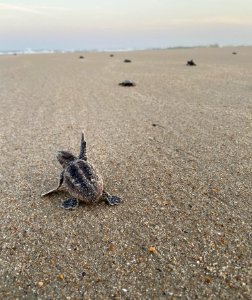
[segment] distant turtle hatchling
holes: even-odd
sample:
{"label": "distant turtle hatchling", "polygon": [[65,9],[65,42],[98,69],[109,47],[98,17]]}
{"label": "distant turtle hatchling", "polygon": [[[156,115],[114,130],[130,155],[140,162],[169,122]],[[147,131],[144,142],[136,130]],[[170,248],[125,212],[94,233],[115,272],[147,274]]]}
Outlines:
{"label": "distant turtle hatchling", "polygon": [[119,83],[120,86],[124,86],[128,87],[131,86],[135,86],[136,85],[133,81],[129,80],[124,80],[123,82]]}
{"label": "distant turtle hatchling", "polygon": [[196,64],[193,60],[192,58],[191,60],[187,61],[187,66],[196,66]]}
{"label": "distant turtle hatchling", "polygon": [[102,198],[107,201],[108,205],[116,205],[122,202],[121,198],[116,196],[112,196],[104,190],[102,177],[96,169],[91,163],[87,161],[86,148],[86,142],[84,138],[84,134],[82,132],[81,140],[81,144],[79,158],[66,151],[58,151],[57,158],[59,162],[62,166],[63,170],[60,176],[59,183],[57,187],[40,196],[44,196],[52,193],[58,191],[61,187],[68,192],[73,197],[64,201],[63,200],[61,207],[67,209],[73,209],[78,207],[80,201],[89,204],[95,203]]}

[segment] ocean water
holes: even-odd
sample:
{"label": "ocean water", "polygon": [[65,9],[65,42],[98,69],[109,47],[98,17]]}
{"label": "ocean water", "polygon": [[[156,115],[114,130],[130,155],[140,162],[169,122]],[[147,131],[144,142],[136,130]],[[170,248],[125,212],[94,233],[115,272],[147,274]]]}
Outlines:
{"label": "ocean water", "polygon": [[60,53],[64,53],[85,52],[124,52],[128,51],[155,50],[175,49],[192,48],[199,48],[197,47],[204,48],[210,48],[208,47],[215,48],[221,48],[224,46],[217,44],[213,44],[215,45],[197,45],[189,47],[182,46],[172,47],[163,47],[155,48],[157,47],[150,48],[152,47],[146,48],[116,48],[111,48],[91,49],[66,49],[62,50],[54,49],[34,49],[28,48],[24,50],[13,50],[1,51],[0,49],[0,55],[8,55],[29,54],[43,54]]}
{"label": "ocean water", "polygon": [[72,49],[72,51],[70,50],[66,51],[56,50],[42,49],[44,50],[34,50],[29,48],[25,50],[14,50],[0,51],[0,55],[10,55],[27,54],[46,54],[57,53],[74,52]]}
{"label": "ocean water", "polygon": [[22,50],[14,50],[0,51],[0,55],[11,55],[30,54],[42,54],[61,53],[65,53],[84,52],[120,52],[127,51],[142,50],[146,50],[144,49],[127,48],[111,49],[94,49],[90,50],[82,49],[70,49],[62,50],[42,49],[36,50],[29,48],[28,49]]}

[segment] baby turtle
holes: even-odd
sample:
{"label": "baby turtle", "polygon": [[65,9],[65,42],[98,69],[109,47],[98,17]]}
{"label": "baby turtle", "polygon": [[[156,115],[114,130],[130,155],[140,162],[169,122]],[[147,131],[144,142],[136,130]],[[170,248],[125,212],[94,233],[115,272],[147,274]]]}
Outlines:
{"label": "baby turtle", "polygon": [[191,60],[187,61],[187,66],[196,66],[196,64],[193,60],[192,58]]}
{"label": "baby turtle", "polygon": [[136,85],[133,81],[129,80],[125,80],[122,82],[118,84],[121,86],[127,86],[127,87],[131,86],[135,86]]}
{"label": "baby turtle", "polygon": [[127,63],[131,63],[131,60],[127,59],[125,59],[124,62]]}
{"label": "baby turtle", "polygon": [[82,132],[81,140],[80,153],[78,157],[77,157],[66,151],[58,151],[57,158],[59,162],[62,166],[63,170],[60,176],[59,183],[57,187],[40,196],[44,196],[52,193],[58,191],[61,187],[68,192],[73,197],[62,202],[61,207],[67,209],[73,209],[78,207],[80,201],[90,204],[97,202],[99,199],[104,198],[109,205],[116,205],[121,203],[121,199],[116,196],[112,196],[104,190],[103,185],[103,180],[101,176],[94,166],[89,162],[87,161],[86,148],[86,142],[84,138],[84,134]]}

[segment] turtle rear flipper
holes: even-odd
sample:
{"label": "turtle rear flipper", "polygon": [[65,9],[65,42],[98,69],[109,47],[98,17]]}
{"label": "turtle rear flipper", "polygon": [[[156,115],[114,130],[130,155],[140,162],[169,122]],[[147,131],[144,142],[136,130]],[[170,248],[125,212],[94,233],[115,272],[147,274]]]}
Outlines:
{"label": "turtle rear flipper", "polygon": [[104,191],[103,190],[103,195],[102,195],[104,199],[104,201],[105,199],[110,206],[111,204],[111,206],[120,204],[122,201],[122,199],[121,198],[117,196],[113,196],[108,193]]}
{"label": "turtle rear flipper", "polygon": [[61,207],[68,210],[75,209],[79,206],[79,202],[78,199],[74,198],[69,198],[71,199],[68,199],[62,202]]}

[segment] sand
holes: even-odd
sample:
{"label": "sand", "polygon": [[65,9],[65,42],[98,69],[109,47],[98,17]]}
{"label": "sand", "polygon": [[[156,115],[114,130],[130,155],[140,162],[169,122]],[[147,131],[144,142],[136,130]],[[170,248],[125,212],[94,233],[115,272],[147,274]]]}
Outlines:
{"label": "sand", "polygon": [[[0,218],[0,275],[0,299],[250,299],[252,291],[252,225],[251,187],[252,171],[252,70],[251,47],[240,48],[190,49],[116,53],[112,58],[109,53],[86,53],[0,56],[0,189],[1,195]],[[60,208],[60,203],[69,196],[63,191],[41,199],[40,194],[57,185],[61,168],[55,157],[57,150],[69,150],[78,155],[81,130],[86,134],[89,160],[95,164],[103,175],[107,191],[123,198],[124,203],[113,208],[102,202],[93,206],[81,205],[76,211],[67,211]],[[117,84],[125,79],[134,80],[136,87],[122,87]],[[187,67],[185,62],[193,58],[198,67]],[[131,63],[125,64],[123,59],[131,59]]]}

